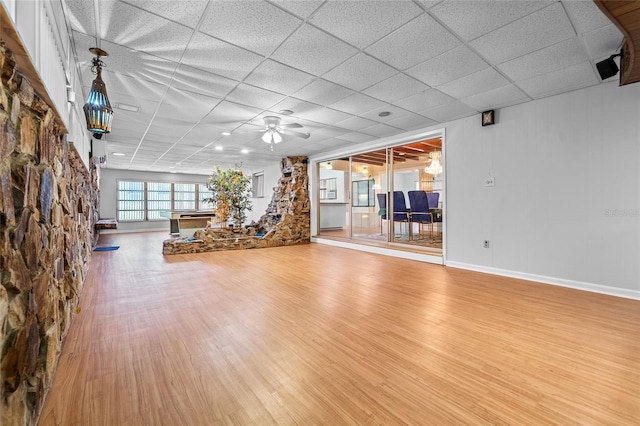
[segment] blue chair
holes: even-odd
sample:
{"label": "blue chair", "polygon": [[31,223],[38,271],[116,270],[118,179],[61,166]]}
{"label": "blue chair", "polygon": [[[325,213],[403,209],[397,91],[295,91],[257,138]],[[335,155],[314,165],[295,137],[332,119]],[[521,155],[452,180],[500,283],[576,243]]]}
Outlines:
{"label": "blue chair", "polygon": [[416,190],[418,191],[409,191],[408,193],[411,209],[412,222],[416,222],[420,224],[428,224],[430,227],[430,232],[433,233],[433,224],[436,222],[442,222],[441,216],[434,214],[433,209],[438,208],[439,193],[428,193],[425,191]]}
{"label": "blue chair", "polygon": [[432,215],[430,211],[429,206],[428,199],[426,191],[418,190],[413,191],[408,191],[408,195],[410,204],[411,212],[411,221],[420,224],[427,224],[432,225]]}
{"label": "blue chair", "polygon": [[[409,212],[406,207],[405,197],[402,191],[394,191],[394,209],[393,218],[394,222],[409,222]],[[376,194],[379,206],[378,215],[380,215],[383,220],[387,220],[387,199],[386,194],[382,193]],[[382,220],[381,222],[381,234],[382,232]]]}

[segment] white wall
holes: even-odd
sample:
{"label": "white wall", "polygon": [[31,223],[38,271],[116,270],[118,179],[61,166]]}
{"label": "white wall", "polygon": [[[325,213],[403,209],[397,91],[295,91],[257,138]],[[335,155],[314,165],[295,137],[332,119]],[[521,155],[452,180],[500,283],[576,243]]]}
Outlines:
{"label": "white wall", "polygon": [[282,175],[280,167],[280,162],[277,163],[259,170],[249,171],[245,172],[247,176],[251,176],[253,173],[264,172],[264,197],[260,198],[251,198],[252,206],[252,211],[247,214],[247,220],[250,224],[251,221],[258,221],[265,212],[272,199],[273,192],[273,188],[278,185],[278,181]]}
{"label": "white wall", "polygon": [[[478,266],[570,281],[567,285],[606,291],[610,288],[640,292],[640,111],[640,84],[621,87],[608,83],[499,110],[497,125],[482,128],[475,116],[446,125],[447,221],[447,261],[460,266]],[[495,187],[483,187],[483,179],[490,175],[495,177]],[[483,239],[491,240],[491,249],[483,249]]]}
{"label": "white wall", "polygon": [[[385,146],[392,146],[420,139],[444,127],[446,131],[445,146],[446,202],[446,265],[455,266],[640,299],[640,84],[621,87],[613,82],[497,110],[497,124],[481,128],[479,115],[350,148],[311,157],[313,163]],[[483,182],[488,175],[495,177],[495,187],[484,187]],[[490,240],[490,249],[483,248],[484,239]],[[315,214],[312,213],[312,229],[315,229]]]}

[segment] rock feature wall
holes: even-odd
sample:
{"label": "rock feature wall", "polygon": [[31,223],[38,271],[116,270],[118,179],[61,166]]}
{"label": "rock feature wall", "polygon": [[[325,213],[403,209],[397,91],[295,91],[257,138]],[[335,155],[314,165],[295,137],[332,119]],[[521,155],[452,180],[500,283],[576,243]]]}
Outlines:
{"label": "rock feature wall", "polygon": [[242,230],[220,229],[207,229],[196,231],[193,239],[173,239],[165,240],[163,244],[163,255],[217,251],[272,247],[308,243],[310,239],[310,205],[308,189],[307,158],[302,156],[282,158],[281,163],[281,169],[282,175],[278,182],[278,186],[274,188],[272,199],[264,214],[258,221],[247,228]]}
{"label": "rock feature wall", "polygon": [[0,399],[0,425],[31,425],[36,421],[56,367],[62,343],[78,303],[78,297],[86,275],[91,254],[98,193],[96,174],[90,175],[74,147],[66,142],[53,110],[35,93],[29,81],[19,74],[11,53],[0,40],[0,277],[0,381],[2,388]]}

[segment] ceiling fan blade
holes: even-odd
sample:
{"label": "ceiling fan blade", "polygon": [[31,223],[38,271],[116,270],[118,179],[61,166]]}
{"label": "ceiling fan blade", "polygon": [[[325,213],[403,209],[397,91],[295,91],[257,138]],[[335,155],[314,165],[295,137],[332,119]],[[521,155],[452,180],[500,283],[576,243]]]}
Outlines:
{"label": "ceiling fan blade", "polygon": [[284,128],[302,128],[303,126],[297,123],[289,123],[287,124],[280,124],[279,127]]}
{"label": "ceiling fan blade", "polygon": [[293,131],[287,131],[282,133],[290,135],[293,136],[295,136],[300,138],[307,139],[311,136],[310,135],[309,133],[305,133]]}

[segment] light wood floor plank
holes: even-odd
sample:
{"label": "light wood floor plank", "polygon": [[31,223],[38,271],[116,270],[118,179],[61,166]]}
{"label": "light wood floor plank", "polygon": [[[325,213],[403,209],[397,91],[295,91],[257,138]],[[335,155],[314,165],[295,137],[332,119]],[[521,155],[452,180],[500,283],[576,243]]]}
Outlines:
{"label": "light wood floor plank", "polygon": [[500,424],[511,425],[640,425],[640,302],[316,244],[268,249],[171,256],[161,256],[162,233],[102,235],[100,243],[121,245],[120,250],[94,253],[81,299],[82,312],[73,320],[53,384],[40,419],[40,425],[350,425],[373,424],[398,425]]}

